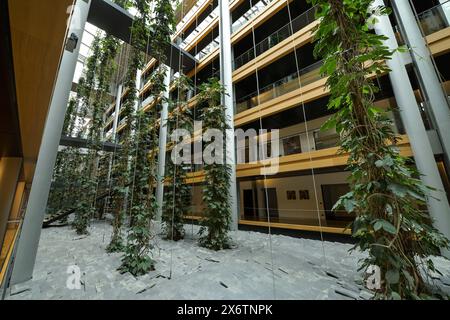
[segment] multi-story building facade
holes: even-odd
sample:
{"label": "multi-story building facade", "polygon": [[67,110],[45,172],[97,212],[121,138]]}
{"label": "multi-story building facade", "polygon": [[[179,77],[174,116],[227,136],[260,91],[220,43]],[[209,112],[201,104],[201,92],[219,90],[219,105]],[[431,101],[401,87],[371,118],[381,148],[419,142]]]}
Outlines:
{"label": "multi-story building facade", "polygon": [[[313,38],[316,22],[314,8],[305,0],[186,0],[177,12],[178,22],[169,59],[173,68],[166,76],[167,96],[173,99],[187,99],[194,120],[201,120],[201,115],[196,100],[200,85],[212,77],[219,77],[229,93],[223,100],[230,118],[229,122],[234,129],[279,130],[279,167],[276,175],[264,174],[262,162],[233,163],[231,192],[234,227],[265,227],[340,234],[350,233],[346,227],[353,218],[344,212],[334,212],[332,208],[337,199],[349,189],[346,169],[347,155],[337,153],[339,138],[334,131],[319,130],[332,112],[327,109],[328,93],[325,80],[320,73],[321,60],[315,59]],[[29,279],[32,273],[64,116],[63,105],[67,102],[80,52],[76,45],[71,50],[66,36],[82,38],[85,22],[90,21],[103,28],[110,12],[115,14],[124,25],[118,37],[125,42],[133,17],[102,0],[76,1],[79,23],[66,29],[66,9],[73,1],[61,1],[53,25],[35,21],[51,21],[53,1],[30,5],[18,1],[9,1],[15,58],[10,64],[18,64],[15,69],[28,71],[16,74],[18,107],[11,103],[21,117],[16,146],[23,145],[23,152],[2,153],[0,172],[16,172],[8,181],[0,175],[2,194],[9,204],[1,210],[0,241],[6,240],[2,252],[2,279],[6,274],[7,266],[12,257],[15,240],[20,233],[12,278],[15,283]],[[409,45],[409,52],[395,54],[395,59],[387,62],[392,72],[373,78],[381,90],[376,95],[376,107],[388,110],[400,139],[397,146],[401,154],[414,159],[425,183],[438,188],[436,199],[430,196],[428,209],[438,229],[450,236],[449,182],[450,116],[448,97],[450,89],[450,20],[450,0],[385,1],[394,7],[394,14],[379,21],[372,30],[387,36],[386,44],[393,48],[402,43]],[[119,67],[112,84],[111,104],[104,116],[104,139],[119,143],[126,122],[121,112],[121,103],[130,90],[124,87],[125,67],[129,50],[125,44],[117,58]],[[150,57],[147,66],[137,74],[136,81],[140,99],[136,106],[144,111],[157,108],[161,123],[165,123],[168,107],[150,95],[149,76],[160,66],[157,60]],[[186,182],[192,186],[190,212],[187,221],[196,221],[203,215],[202,188],[205,177],[201,165],[192,165]],[[168,158],[167,134],[160,126],[159,173],[163,177]],[[179,93],[173,83],[181,71],[195,84],[190,92]],[[46,18],[31,21],[24,28],[18,19],[31,10]],[[101,161],[104,179],[109,179],[112,155],[108,154]],[[22,36],[38,29],[41,42],[35,43]],[[158,203],[161,208],[164,197],[164,186],[158,185]],[[30,104],[35,108],[35,119],[29,116]],[[7,31],[8,23],[4,18],[1,26]],[[7,156],[18,158],[12,162],[4,160]],[[25,59],[32,50],[35,59]],[[46,86],[40,86],[40,81],[28,82],[36,77]],[[47,65],[46,73],[38,72]],[[252,153],[249,146],[243,153]],[[58,29],[58,37],[52,31]]]}
{"label": "multi-story building facade", "polygon": [[[188,12],[178,12],[179,22],[172,40],[197,60],[195,67],[186,74],[194,84],[194,88],[185,98],[189,99],[189,104],[195,111],[195,99],[199,86],[211,77],[221,75],[220,65],[232,65],[234,129],[280,129],[280,154],[278,174],[267,176],[261,174],[261,163],[242,163],[236,165],[237,191],[234,196],[240,225],[278,228],[336,233],[349,233],[346,227],[352,219],[346,212],[332,212],[332,207],[339,197],[348,191],[346,166],[347,156],[337,154],[338,135],[333,131],[324,132],[319,129],[331,114],[327,108],[328,94],[323,77],[320,72],[321,61],[314,57],[313,31],[317,23],[314,8],[305,0],[233,0],[229,2],[231,25],[230,41],[232,56],[231,61],[222,61],[222,47],[228,45],[221,40],[219,29],[221,15],[218,1],[201,0],[194,3],[187,3]],[[424,34],[423,41],[434,63],[434,71],[442,86],[441,94],[447,98],[450,91],[450,83],[445,80],[450,77],[450,27],[450,3],[446,1],[413,1],[415,7],[408,10],[417,13],[417,25]],[[427,140],[432,148],[442,184],[449,192],[448,169],[445,152],[445,137],[442,132],[428,96],[421,71],[412,54],[402,54],[403,65],[397,68],[406,68],[408,77],[402,82],[409,82],[428,135]],[[398,146],[402,155],[410,157],[415,156],[405,125],[398,107],[398,94],[390,76],[386,74],[374,79],[381,90],[376,95],[376,106],[388,110],[395,125],[394,130],[402,137]],[[193,166],[187,181],[192,187],[192,204],[189,219],[194,220],[201,218],[203,205],[201,192],[204,175],[199,165]],[[158,105],[150,95],[148,81],[150,75],[159,65],[155,59],[150,59],[137,81],[141,97],[139,107],[148,110]],[[105,134],[107,138],[118,137],[126,124],[120,115],[120,97],[106,113]],[[413,37],[401,30],[402,19],[409,19],[403,12],[396,11],[389,23],[395,33],[397,41],[401,44],[405,43],[404,37]],[[117,95],[122,98],[128,91],[117,83]],[[172,98],[177,99],[177,94],[173,85],[169,89]],[[171,81],[177,76],[177,70],[172,70]],[[192,120],[199,120],[200,116],[195,112]]]}

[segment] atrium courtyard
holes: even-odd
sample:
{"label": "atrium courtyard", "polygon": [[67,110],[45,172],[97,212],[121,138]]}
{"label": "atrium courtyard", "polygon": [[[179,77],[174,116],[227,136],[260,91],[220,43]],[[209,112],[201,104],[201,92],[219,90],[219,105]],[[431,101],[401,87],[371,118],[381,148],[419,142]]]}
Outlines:
{"label": "atrium courtyard", "polygon": [[10,303],[29,300],[150,300],[181,301],[374,300],[450,300],[450,38],[450,0],[4,0],[0,0],[0,18],[0,298]]}

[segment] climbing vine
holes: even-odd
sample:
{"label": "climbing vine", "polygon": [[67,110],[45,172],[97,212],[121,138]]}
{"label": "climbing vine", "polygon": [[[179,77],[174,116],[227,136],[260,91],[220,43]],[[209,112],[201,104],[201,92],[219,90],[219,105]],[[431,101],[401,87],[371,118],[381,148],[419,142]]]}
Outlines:
{"label": "climbing vine", "polygon": [[[205,183],[203,189],[203,200],[205,204],[205,217],[201,222],[201,228],[199,232],[200,237],[199,241],[200,245],[213,250],[220,250],[230,248],[230,240],[228,236],[228,232],[231,224],[231,210],[229,200],[230,192],[229,188],[231,176],[231,167],[227,164],[214,163],[210,164],[205,163],[204,167],[205,177]],[[209,129],[216,129],[222,132],[223,136],[228,128],[226,120],[225,108],[221,103],[221,99],[225,91],[217,78],[213,78],[199,87],[198,103],[206,104],[202,111],[203,128],[205,133]],[[216,152],[221,151],[225,156],[225,145],[222,150],[216,150]]]}
{"label": "climbing vine", "polygon": [[375,293],[376,298],[397,299],[401,298],[414,299],[427,298],[432,291],[425,279],[435,268],[429,256],[438,252],[439,248],[448,247],[448,240],[431,225],[430,217],[422,210],[425,206],[428,189],[416,178],[418,174],[405,157],[401,156],[396,146],[399,139],[393,131],[393,124],[385,112],[374,107],[374,95],[378,90],[371,79],[372,75],[380,75],[390,71],[384,62],[394,54],[382,42],[387,38],[370,32],[369,26],[376,22],[376,15],[389,15],[389,10],[384,6],[371,10],[372,0],[309,0],[318,7],[317,18],[321,19],[315,34],[315,56],[324,58],[324,64],[321,70],[324,75],[329,76],[327,83],[331,95],[328,107],[336,112],[326,124],[323,129],[335,127],[341,137],[340,152],[349,154],[348,169],[351,174],[350,179],[351,191],[340,199],[335,208],[343,207],[348,212],[358,215],[353,225],[353,236],[359,240],[355,247],[367,252],[369,256],[361,262],[361,269],[367,269],[372,266],[380,267],[382,283]]}
{"label": "climbing vine", "polygon": [[[190,189],[186,182],[187,172],[184,165],[175,164],[173,160],[169,157],[166,161],[166,174],[165,178],[166,186],[162,218],[162,223],[163,233],[166,239],[177,241],[184,238],[184,218],[188,213],[190,193]],[[192,126],[191,111],[185,99],[179,99],[170,103],[169,117],[167,123],[167,128],[168,132],[172,132],[177,129],[183,129],[192,132]],[[178,92],[178,96],[181,96],[193,88],[190,79],[182,74],[175,82],[175,88]]]}
{"label": "climbing vine", "polygon": [[95,163],[95,156],[97,152],[95,148],[97,133],[99,129],[96,125],[98,124],[98,104],[96,90],[96,82],[97,68],[99,64],[99,57],[101,53],[101,35],[97,33],[92,45],[92,54],[87,61],[85,81],[79,84],[79,89],[82,93],[81,103],[81,107],[86,115],[92,114],[92,120],[86,128],[87,136],[87,145],[88,151],[83,157],[83,170],[80,177],[81,185],[81,190],[79,204],[73,225],[78,235],[88,234],[89,221],[92,214],[92,207],[95,188],[95,173],[94,169]]}
{"label": "climbing vine", "polygon": [[[157,110],[156,106],[146,111],[142,110],[138,112],[135,123],[134,160],[131,208],[131,217],[132,223],[129,230],[125,252],[120,270],[124,272],[129,272],[136,276],[143,275],[154,269],[154,262],[150,255],[152,234],[151,227],[151,222],[155,215],[158,208],[155,192],[157,182],[156,151],[158,144]],[[165,50],[169,44],[174,25],[173,10],[171,2],[167,0],[154,0],[153,9],[150,13],[148,0],[135,0],[135,6],[139,13],[139,17],[135,22],[133,31],[138,39],[133,47],[141,52],[145,52],[149,43],[151,47],[153,55],[161,64],[151,76],[149,82],[149,93],[153,98],[156,105],[168,102],[164,94],[166,88],[164,82],[168,68],[162,65],[166,61]],[[136,67],[142,70],[145,56],[141,53],[140,59],[136,59]]]}

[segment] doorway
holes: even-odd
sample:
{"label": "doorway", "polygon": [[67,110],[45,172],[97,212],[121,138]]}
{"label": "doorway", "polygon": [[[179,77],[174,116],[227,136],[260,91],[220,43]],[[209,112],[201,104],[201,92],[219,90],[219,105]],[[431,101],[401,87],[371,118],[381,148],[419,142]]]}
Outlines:
{"label": "doorway", "polygon": [[270,216],[270,218],[279,218],[279,216],[277,194],[276,188],[264,188],[262,189],[263,197],[263,205],[265,216],[265,217]]}
{"label": "doorway", "polygon": [[349,184],[335,184],[331,185],[322,185],[322,192],[324,207],[326,214],[326,221],[341,221],[348,222],[354,220],[354,215],[349,214],[344,210],[338,210],[334,211],[332,210],[334,206],[343,195],[347,194],[350,190]]}
{"label": "doorway", "polygon": [[252,189],[248,189],[243,191],[244,201],[243,200],[244,208],[244,217],[247,218],[254,218],[256,215],[256,210],[255,206],[254,193]]}

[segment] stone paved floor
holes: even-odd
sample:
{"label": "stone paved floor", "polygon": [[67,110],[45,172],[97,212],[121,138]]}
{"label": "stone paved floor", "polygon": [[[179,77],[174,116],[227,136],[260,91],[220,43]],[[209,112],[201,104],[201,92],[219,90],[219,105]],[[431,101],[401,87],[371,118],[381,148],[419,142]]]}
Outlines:
{"label": "stone paved floor", "polygon": [[[214,252],[198,247],[195,240],[196,226],[186,226],[187,234],[186,240],[175,243],[155,238],[154,258],[157,262],[156,271],[137,279],[129,274],[121,274],[115,270],[120,266],[120,254],[106,254],[105,249],[110,237],[111,227],[106,223],[94,223],[90,229],[91,235],[87,237],[79,237],[70,228],[43,229],[33,280],[12,288],[9,299],[124,299],[128,300],[149,299],[249,299],[253,300],[268,299],[361,299],[370,297],[360,284],[362,277],[357,271],[358,260],[364,256],[359,252],[347,253],[352,245],[294,238],[277,235],[272,236],[273,255],[270,252],[269,235],[253,232],[239,231],[230,233],[237,248],[220,252]],[[82,273],[82,290],[69,290],[66,285],[68,277],[67,268],[74,265],[78,266]],[[441,258],[436,258],[444,274],[450,275],[450,262]],[[445,280],[449,288],[448,276]]]}

